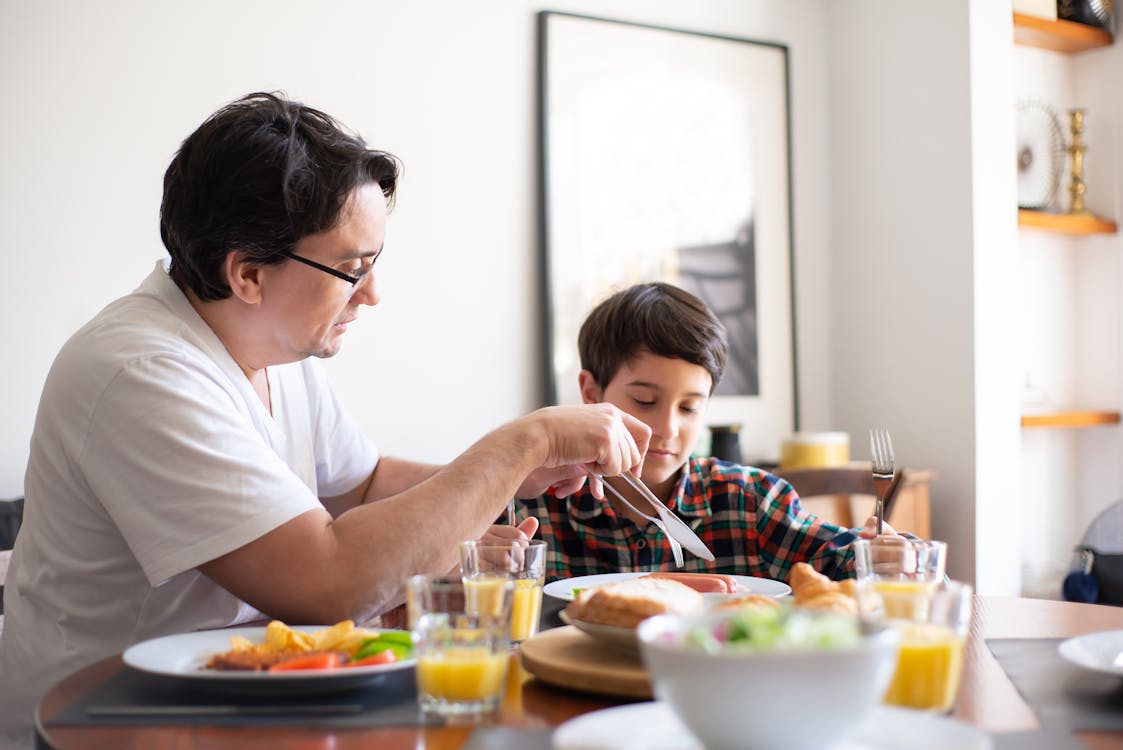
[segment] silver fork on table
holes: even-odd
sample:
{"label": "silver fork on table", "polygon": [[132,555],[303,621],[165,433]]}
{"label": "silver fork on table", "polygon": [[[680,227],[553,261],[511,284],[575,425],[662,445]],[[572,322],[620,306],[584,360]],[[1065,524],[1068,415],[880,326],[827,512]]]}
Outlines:
{"label": "silver fork on table", "polygon": [[882,428],[870,429],[871,457],[872,473],[876,497],[875,512],[878,536],[882,534],[884,507],[884,500],[892,483],[894,476],[894,458],[892,442],[888,431]]}

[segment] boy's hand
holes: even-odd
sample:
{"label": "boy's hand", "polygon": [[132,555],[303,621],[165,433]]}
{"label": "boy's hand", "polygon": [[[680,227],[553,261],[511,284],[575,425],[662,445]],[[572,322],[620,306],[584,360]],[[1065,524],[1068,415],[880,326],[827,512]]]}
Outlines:
{"label": "boy's hand", "polygon": [[[877,520],[875,515],[871,515],[867,519],[864,526],[859,533],[860,538],[867,539],[872,539],[877,537]],[[887,523],[882,521],[882,537],[901,537],[902,535],[897,532]]]}
{"label": "boy's hand", "polygon": [[538,518],[531,517],[526,519],[517,526],[502,524],[492,525],[478,541],[483,545],[505,545],[517,541],[527,541],[531,539],[539,526]]}

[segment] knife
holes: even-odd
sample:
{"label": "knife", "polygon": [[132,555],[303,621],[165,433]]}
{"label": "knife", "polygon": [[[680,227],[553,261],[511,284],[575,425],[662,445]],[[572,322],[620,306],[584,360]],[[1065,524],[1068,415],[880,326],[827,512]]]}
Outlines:
{"label": "knife", "polygon": [[359,713],[364,709],[360,704],[263,705],[262,705],[194,705],[138,706],[122,705],[88,706],[85,711],[89,717],[149,717],[172,716],[243,716],[266,715],[333,715]]}
{"label": "knife", "polygon": [[713,554],[690,527],[667,508],[639,479],[629,472],[625,472],[620,475],[626,482],[652,505],[667,528],[667,533],[675,539],[684,547],[700,558],[712,562],[715,558]]}

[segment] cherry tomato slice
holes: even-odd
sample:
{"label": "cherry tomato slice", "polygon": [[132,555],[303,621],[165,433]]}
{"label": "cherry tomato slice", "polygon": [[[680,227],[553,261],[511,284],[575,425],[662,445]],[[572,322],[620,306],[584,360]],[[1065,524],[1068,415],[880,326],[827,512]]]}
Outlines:
{"label": "cherry tomato slice", "polygon": [[269,668],[268,672],[279,672],[300,670],[333,669],[340,667],[342,663],[342,658],[339,653],[328,652],[301,657],[298,657],[277,663]]}
{"label": "cherry tomato slice", "polygon": [[351,661],[343,665],[346,667],[369,666],[392,663],[398,660],[396,653],[392,650],[388,649],[357,660]]}

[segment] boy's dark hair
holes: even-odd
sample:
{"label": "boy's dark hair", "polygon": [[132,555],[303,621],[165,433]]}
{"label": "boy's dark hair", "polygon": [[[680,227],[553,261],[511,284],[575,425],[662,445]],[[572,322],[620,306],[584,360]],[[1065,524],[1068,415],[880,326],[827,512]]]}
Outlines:
{"label": "boy's dark hair", "polygon": [[280,263],[300,239],[335,227],[348,197],[362,185],[377,183],[391,206],[401,165],[393,155],[368,149],[364,141],[324,113],[272,93],[252,93],[216,111],[185,140],[166,171],[160,215],[160,235],[171,257],[170,276],[183,291],[189,289],[202,300],[220,300],[232,294],[222,268],[227,252],[239,249],[261,264]]}
{"label": "boy's dark hair", "polygon": [[645,349],[658,356],[681,359],[704,368],[712,377],[711,393],[722,377],[728,349],[725,327],[699,298],[673,285],[661,282],[652,282],[635,285],[614,294],[594,308],[582,325],[578,337],[578,346],[582,368],[590,372],[600,388],[606,387],[622,365]]}

